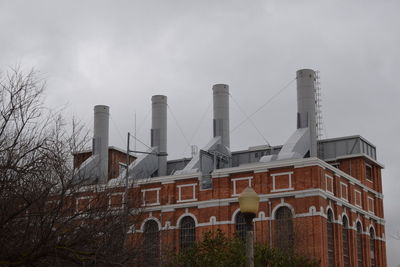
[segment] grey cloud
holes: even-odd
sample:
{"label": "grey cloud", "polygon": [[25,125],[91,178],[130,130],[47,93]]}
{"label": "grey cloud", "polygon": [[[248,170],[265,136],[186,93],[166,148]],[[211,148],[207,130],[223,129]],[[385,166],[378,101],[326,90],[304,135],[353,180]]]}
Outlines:
{"label": "grey cloud", "polygon": [[[396,176],[400,171],[397,154],[400,148],[397,141],[400,130],[398,101],[400,94],[398,78],[400,38],[398,28],[400,2],[394,1],[226,1],[0,1],[0,65],[2,69],[19,62],[27,67],[34,66],[48,79],[48,103],[52,106],[69,105],[67,112],[77,114],[91,126],[93,104],[108,104],[111,108],[111,144],[124,147],[126,131],[133,131],[133,118],[136,110],[138,123],[144,121],[138,136],[144,141],[148,141],[149,122],[145,120],[149,110],[151,94],[168,94],[169,104],[185,134],[189,139],[199,129],[192,143],[202,146],[211,135],[211,110],[198,129],[198,125],[211,100],[211,86],[215,83],[229,83],[232,95],[247,113],[251,113],[293,78],[297,69],[305,67],[321,70],[324,119],[329,137],[357,134],[361,134],[377,146],[379,160],[385,164],[384,181],[389,266],[400,263],[400,257],[396,251],[400,243],[389,236],[400,229],[399,207],[396,196],[400,190],[400,183]],[[270,143],[281,144],[288,138],[295,126],[296,97],[294,84],[252,118]],[[248,123],[233,132],[231,142],[234,149],[241,149],[265,142]],[[169,154],[173,157],[188,156],[189,151],[173,118],[169,116]],[[245,117],[232,102],[232,128]]]}

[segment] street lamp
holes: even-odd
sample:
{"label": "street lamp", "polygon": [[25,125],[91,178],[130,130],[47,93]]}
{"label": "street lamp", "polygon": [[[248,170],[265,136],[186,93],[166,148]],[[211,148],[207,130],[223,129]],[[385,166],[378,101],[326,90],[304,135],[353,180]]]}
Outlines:
{"label": "street lamp", "polygon": [[246,225],[246,267],[254,267],[254,253],[253,244],[254,240],[253,235],[253,227],[252,220],[255,218],[259,208],[259,197],[256,193],[251,187],[247,187],[239,196],[239,200],[240,210],[245,219]]}

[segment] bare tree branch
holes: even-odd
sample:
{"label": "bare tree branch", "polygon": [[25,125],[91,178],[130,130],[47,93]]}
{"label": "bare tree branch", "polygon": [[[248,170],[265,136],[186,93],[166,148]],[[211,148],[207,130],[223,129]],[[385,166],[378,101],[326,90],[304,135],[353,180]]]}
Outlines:
{"label": "bare tree branch", "polygon": [[[122,200],[119,208],[110,207],[110,199],[112,194],[121,189],[97,185],[84,187],[72,179],[74,173],[71,154],[86,148],[89,140],[89,134],[84,125],[75,118],[70,124],[65,121],[59,112],[54,112],[46,108],[43,103],[43,95],[45,83],[34,70],[24,74],[19,68],[14,68],[0,78],[0,244],[4,244],[0,252],[0,264],[12,266],[70,266],[89,265],[122,266],[131,265],[137,255],[133,244],[124,244],[126,232],[124,228],[127,219],[131,225],[140,217],[139,211],[126,217],[123,211]],[[132,207],[140,207],[138,194],[133,188],[129,189]]]}

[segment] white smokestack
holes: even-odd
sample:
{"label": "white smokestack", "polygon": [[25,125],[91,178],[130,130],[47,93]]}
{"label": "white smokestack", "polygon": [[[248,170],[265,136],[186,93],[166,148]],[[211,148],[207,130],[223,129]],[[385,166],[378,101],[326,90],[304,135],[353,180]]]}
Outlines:
{"label": "white smokestack", "polygon": [[298,108],[297,119],[297,128],[309,128],[310,134],[310,157],[317,157],[317,139],[316,104],[316,94],[315,83],[316,75],[314,70],[308,69],[301,69],[296,72],[297,86],[297,104]]}
{"label": "white smokestack", "polygon": [[99,182],[103,183],[107,182],[108,178],[108,150],[109,128],[109,107],[104,105],[96,105],[94,108],[94,130],[93,155],[98,156],[99,160],[98,173]]}
{"label": "white smokestack", "polygon": [[[151,140],[151,147],[158,147],[158,152],[165,153],[167,152],[167,97],[163,95],[153,95],[151,101],[152,99],[152,117]],[[158,156],[158,176],[165,176],[167,173],[167,156]]]}

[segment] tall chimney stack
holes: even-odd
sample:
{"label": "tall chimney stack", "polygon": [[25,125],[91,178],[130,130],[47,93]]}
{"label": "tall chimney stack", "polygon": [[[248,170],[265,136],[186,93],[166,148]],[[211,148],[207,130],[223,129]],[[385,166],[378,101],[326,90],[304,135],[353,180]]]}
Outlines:
{"label": "tall chimney stack", "polygon": [[98,156],[99,160],[98,172],[97,173],[99,179],[99,183],[104,183],[108,181],[108,151],[109,129],[109,107],[104,105],[96,105],[94,108],[94,130],[93,155]]}
{"label": "tall chimney stack", "polygon": [[316,104],[316,91],[315,84],[316,74],[314,70],[308,69],[301,69],[296,72],[297,86],[297,104],[298,108],[297,119],[297,128],[309,128],[310,134],[310,157],[317,157],[317,139]]}
{"label": "tall chimney stack", "polygon": [[[167,153],[167,97],[163,95],[153,95],[151,101],[152,99],[152,117],[151,140],[151,147],[156,147],[159,149],[156,151],[163,153]],[[167,175],[167,156],[158,156],[158,175],[163,176]]]}
{"label": "tall chimney stack", "polygon": [[229,130],[230,132],[229,123],[229,86],[225,84],[215,84],[212,89],[213,89],[213,129],[214,137],[221,136],[222,144],[229,149],[230,147],[230,135]]}

